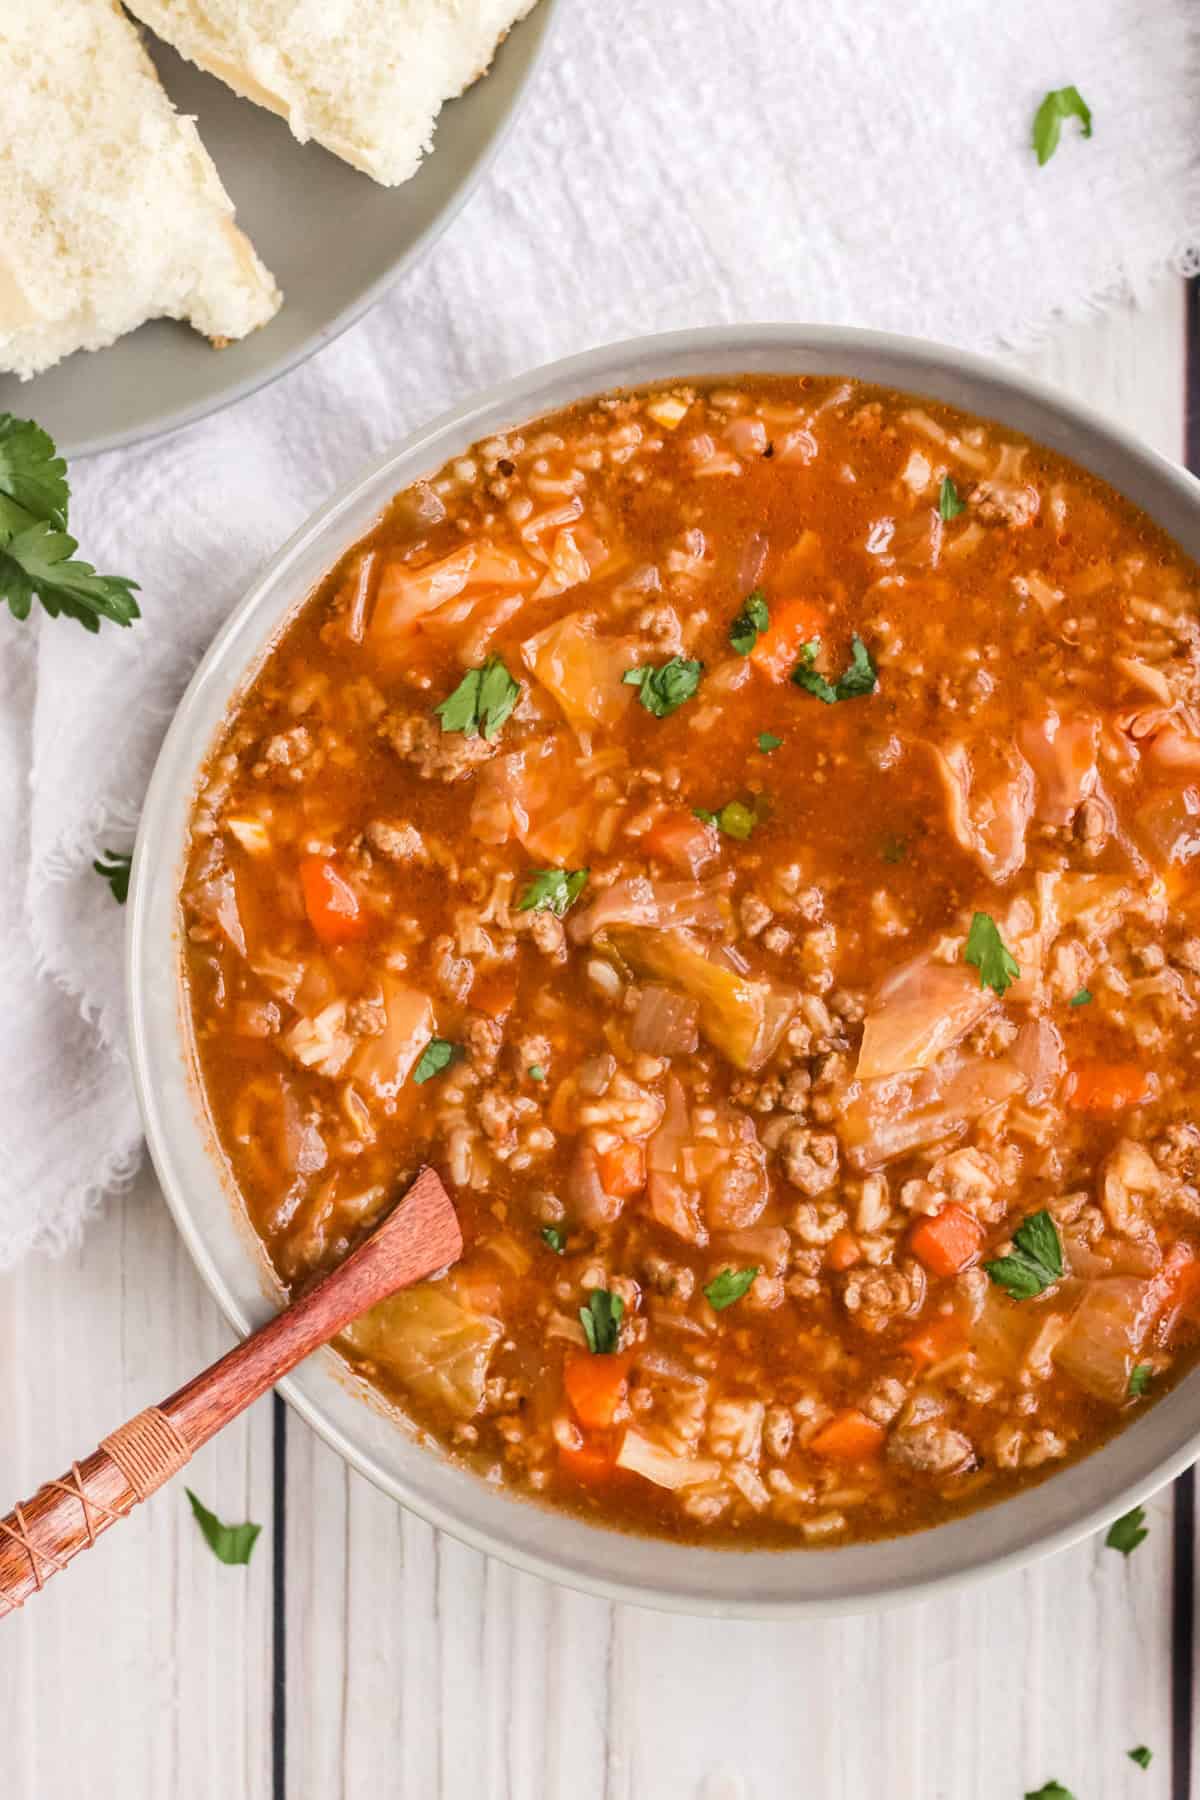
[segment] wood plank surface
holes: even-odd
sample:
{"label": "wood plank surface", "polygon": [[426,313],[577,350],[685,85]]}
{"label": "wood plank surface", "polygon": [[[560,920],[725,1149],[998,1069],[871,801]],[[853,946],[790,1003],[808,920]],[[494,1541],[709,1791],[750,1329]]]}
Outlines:
{"label": "wood plank surface", "polygon": [[[680,1619],[606,1604],[520,1575],[431,1530],[354,1475],[299,1422],[264,1402],[203,1452],[192,1467],[0,1629],[0,1797],[10,1800],[510,1800],[1015,1800],[1054,1777],[1081,1800],[1184,1800],[1189,1774],[1171,1754],[1181,1738],[1175,1668],[1182,1627],[1175,1597],[1192,1561],[1176,1544],[1177,1494],[1163,1493],[1149,1507],[1150,1538],[1128,1561],[1094,1541],[1019,1576],[879,1617],[773,1626]],[[57,1263],[32,1262],[0,1280],[0,1511],[91,1447],[102,1433],[218,1354],[231,1340],[187,1260],[148,1174],[91,1227],[80,1253]],[[1041,352],[1014,359],[1120,419],[1171,456],[1182,454],[1185,427],[1184,288],[1167,283],[1146,306],[1054,332]],[[249,1570],[217,1564],[194,1527],[182,1492],[184,1478],[222,1517],[260,1519],[266,1528]],[[1139,1742],[1156,1752],[1144,1775],[1125,1756]]]}

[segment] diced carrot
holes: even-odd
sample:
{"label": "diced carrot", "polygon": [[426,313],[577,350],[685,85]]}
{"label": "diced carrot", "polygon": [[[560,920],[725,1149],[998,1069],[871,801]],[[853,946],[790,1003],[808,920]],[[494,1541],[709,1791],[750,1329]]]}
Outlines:
{"label": "diced carrot", "polygon": [[1066,1103],[1074,1110],[1085,1112],[1112,1113],[1141,1103],[1151,1095],[1152,1087],[1150,1076],[1137,1064],[1094,1061],[1076,1064],[1068,1074],[1065,1090]]}
{"label": "diced carrot", "polygon": [[940,1362],[966,1346],[966,1335],[961,1322],[955,1314],[934,1316],[901,1343],[901,1349],[919,1366],[928,1367]]}
{"label": "diced carrot", "polygon": [[859,1241],[849,1229],[841,1229],[835,1235],[830,1243],[826,1258],[827,1266],[835,1272],[844,1272],[853,1266],[859,1259],[861,1252]]}
{"label": "diced carrot", "polygon": [[788,679],[800,658],[802,647],[816,637],[820,637],[826,625],[826,616],[823,608],[811,600],[798,598],[781,602],[769,602],[770,623],[767,630],[760,635],[750,654],[751,661],[773,682],[782,682]]}
{"label": "diced carrot", "polygon": [[972,1216],[953,1203],[948,1203],[936,1213],[923,1218],[911,1233],[910,1246],[913,1253],[931,1273],[944,1277],[955,1275],[977,1261],[985,1237],[982,1228]]}
{"label": "diced carrot", "polygon": [[834,1461],[856,1463],[867,1461],[878,1455],[882,1449],[886,1433],[883,1427],[855,1408],[847,1408],[838,1412],[809,1441],[807,1447],[816,1454]]}
{"label": "diced carrot", "polygon": [[1180,1241],[1171,1248],[1153,1281],[1160,1308],[1157,1329],[1158,1340],[1166,1345],[1183,1318],[1190,1313],[1196,1313],[1200,1305],[1200,1263],[1190,1245]]}
{"label": "diced carrot", "polygon": [[323,943],[333,945],[361,939],[369,929],[369,922],[361,907],[357,893],[332,860],[318,856],[307,856],[300,861],[299,876],[307,915],[314,930]]}
{"label": "diced carrot", "polygon": [[616,1468],[614,1455],[610,1446],[603,1440],[586,1440],[578,1449],[572,1449],[560,1444],[558,1448],[558,1459],[560,1471],[578,1482],[590,1484],[609,1479],[614,1473]]}
{"label": "diced carrot", "polygon": [[626,1198],[642,1191],[646,1184],[646,1163],[644,1146],[638,1141],[626,1139],[598,1154],[598,1170],[602,1187],[606,1193],[614,1197]]}
{"label": "diced carrot", "polygon": [[471,1007],[495,1019],[504,1017],[512,1009],[517,993],[517,975],[511,967],[502,966],[495,971],[475,981],[470,992]]}
{"label": "diced carrot", "polygon": [[564,1368],[564,1386],[571,1405],[581,1425],[590,1430],[606,1429],[612,1425],[617,1411],[627,1392],[628,1358],[620,1353],[596,1354],[581,1353],[569,1356]]}
{"label": "diced carrot", "polygon": [[698,876],[714,863],[720,855],[720,842],[718,830],[714,824],[700,820],[691,814],[666,813],[646,833],[640,842],[646,850],[683,872]]}

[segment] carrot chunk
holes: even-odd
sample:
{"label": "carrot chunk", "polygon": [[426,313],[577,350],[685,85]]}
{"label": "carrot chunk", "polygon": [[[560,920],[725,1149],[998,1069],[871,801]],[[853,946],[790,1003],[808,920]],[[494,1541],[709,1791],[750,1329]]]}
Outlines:
{"label": "carrot chunk", "polygon": [[611,1447],[602,1440],[587,1440],[578,1448],[573,1449],[559,1444],[558,1449],[558,1462],[560,1471],[575,1481],[586,1484],[594,1484],[611,1478],[616,1471],[615,1459]]}
{"label": "carrot chunk", "polygon": [[966,1335],[958,1316],[951,1315],[933,1317],[902,1342],[901,1349],[920,1367],[933,1366],[966,1346]]}
{"label": "carrot chunk", "polygon": [[646,1184],[646,1160],[643,1144],[627,1139],[598,1154],[598,1168],[601,1184],[606,1193],[614,1197],[626,1198],[642,1191]]}
{"label": "carrot chunk", "polygon": [[568,1399],[581,1425],[590,1430],[606,1429],[612,1425],[617,1411],[627,1392],[628,1357],[619,1353],[602,1354],[578,1354],[569,1357],[564,1368],[564,1385]]}
{"label": "carrot chunk", "polygon": [[654,823],[641,840],[645,850],[683,872],[698,877],[720,857],[720,842],[717,827],[690,814],[666,813]]}
{"label": "carrot chunk", "polygon": [[808,599],[798,598],[770,604],[770,623],[767,630],[760,635],[750,654],[751,661],[773,682],[783,682],[789,678],[800,657],[802,646],[823,633],[826,622],[824,609]]}
{"label": "carrot chunk", "polygon": [[1189,1314],[1194,1317],[1200,1305],[1200,1262],[1189,1244],[1180,1241],[1172,1246],[1153,1282],[1159,1312],[1157,1335],[1161,1344],[1169,1343],[1177,1327]]}
{"label": "carrot chunk", "polygon": [[334,945],[362,938],[370,926],[361,907],[357,893],[332,860],[317,856],[307,856],[299,864],[299,877],[307,915],[314,930],[324,944]]}
{"label": "carrot chunk", "polygon": [[816,1454],[834,1461],[856,1463],[870,1460],[880,1453],[886,1436],[885,1429],[856,1408],[846,1408],[838,1412],[809,1440],[808,1448]]}
{"label": "carrot chunk", "polygon": [[844,1272],[853,1266],[859,1259],[861,1252],[859,1241],[849,1229],[841,1229],[835,1235],[830,1243],[826,1258],[827,1266],[835,1272]]}
{"label": "carrot chunk", "polygon": [[1066,1103],[1074,1110],[1083,1112],[1112,1113],[1143,1102],[1152,1092],[1151,1077],[1137,1064],[1093,1061],[1076,1064],[1068,1074],[1065,1090]]}
{"label": "carrot chunk", "polygon": [[948,1203],[940,1211],[921,1220],[911,1233],[910,1244],[913,1253],[931,1273],[944,1277],[955,1275],[978,1260],[984,1237],[983,1230],[974,1218],[954,1203]]}

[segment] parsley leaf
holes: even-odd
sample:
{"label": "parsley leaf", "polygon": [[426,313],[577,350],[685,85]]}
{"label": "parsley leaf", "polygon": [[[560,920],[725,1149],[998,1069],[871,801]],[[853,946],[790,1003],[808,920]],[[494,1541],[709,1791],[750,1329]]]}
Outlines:
{"label": "parsley leaf", "polygon": [[1077,1007],[1091,1003],[1093,997],[1090,991],[1086,987],[1082,987],[1069,999],[1069,1005],[1073,1007]]}
{"label": "parsley leaf", "polygon": [[430,1039],[415,1066],[411,1079],[414,1084],[421,1085],[445,1069],[463,1055],[462,1047],[449,1041],[435,1037]]}
{"label": "parsley leaf", "polygon": [[878,681],[877,670],[862,639],[856,635],[852,639],[852,662],[834,684],[808,666],[815,655],[820,640],[815,640],[801,649],[804,660],[793,670],[792,681],[827,704],[831,704],[867,695],[875,691]]}
{"label": "parsley leaf", "polygon": [[481,667],[469,670],[449,696],[433,709],[445,732],[460,732],[469,738],[482,734],[486,741],[492,742],[512,712],[522,688],[511,675],[500,656],[491,656]]}
{"label": "parsley leaf", "polygon": [[715,824],[722,833],[743,841],[749,839],[760,820],[753,809],[742,802],[736,800],[727,803],[715,813],[699,808],[694,809],[694,815],[706,823]]}
{"label": "parsley leaf", "polygon": [[536,1082],[544,1082],[546,1078],[546,1069],[540,1064],[529,1065],[527,1072],[530,1078]]}
{"label": "parsley leaf", "polygon": [[760,635],[769,628],[769,613],[765,598],[761,590],[755,589],[745,598],[741,611],[733,621],[729,630],[729,640],[733,650],[746,657],[754,648]]}
{"label": "parsley leaf", "polygon": [[671,714],[696,693],[704,668],[704,663],[675,656],[656,668],[648,664],[627,670],[623,676],[623,683],[638,688],[642,706],[653,715],[660,718]]}
{"label": "parsley leaf", "polygon": [[1069,86],[1047,92],[1038,109],[1033,122],[1032,143],[1040,167],[1044,166],[1055,153],[1059,145],[1063,120],[1074,116],[1080,120],[1083,138],[1090,138],[1092,134],[1092,117],[1090,109],[1075,86]]}
{"label": "parsley leaf", "polygon": [[618,1295],[599,1288],[590,1290],[587,1305],[579,1309],[579,1317],[583,1327],[589,1350],[595,1354],[606,1354],[616,1350],[618,1344],[621,1320],[624,1312],[624,1300]]}
{"label": "parsley leaf", "polygon": [[966,503],[960,498],[955,483],[947,473],[942,479],[939,490],[938,509],[942,521],[949,522],[966,510]]}
{"label": "parsley leaf", "polygon": [[565,1234],[560,1228],[552,1225],[547,1225],[541,1228],[540,1236],[556,1255],[564,1255],[566,1241]]}
{"label": "parsley leaf", "polygon": [[1062,1277],[1063,1271],[1062,1247],[1058,1232],[1050,1213],[1044,1209],[1029,1216],[1013,1234],[1013,1250],[1006,1257],[985,1261],[984,1267],[993,1282],[1008,1291],[1014,1300],[1032,1299]]}
{"label": "parsley leaf", "polygon": [[1020,975],[1020,967],[1002,942],[998,928],[990,915],[982,912],[975,912],[970,926],[964,951],[964,961],[980,970],[980,987],[991,987],[999,995],[1003,995],[1007,989]]}
{"label": "parsley leaf", "polygon": [[1143,1507],[1137,1506],[1113,1522],[1105,1538],[1105,1546],[1119,1551],[1127,1558],[1149,1535],[1148,1528],[1144,1524],[1145,1512]]}
{"label": "parsley leaf", "polygon": [[587,882],[589,870],[585,868],[570,870],[551,868],[531,871],[531,879],[519,901],[517,911],[548,911],[561,919],[579,896]]}
{"label": "parsley leaf", "polygon": [[1146,1393],[1153,1377],[1153,1365],[1149,1363],[1138,1363],[1131,1371],[1128,1383],[1127,1392],[1130,1397],[1141,1397]]}
{"label": "parsley leaf", "polygon": [[43,519],[15,528],[25,514],[9,501],[0,515],[0,593],[18,621],[28,618],[35,595],[50,616],[68,615],[94,634],[103,619],[125,628],[141,615],[131,594],[138,584],[125,577],[101,577],[89,563],[72,559],[78,542]]}
{"label": "parsley leaf", "polygon": [[1140,1745],[1127,1752],[1127,1757],[1144,1770],[1148,1768],[1152,1760],[1152,1752],[1146,1745]]}
{"label": "parsley leaf", "polygon": [[131,855],[104,850],[102,858],[93,862],[93,870],[108,882],[114,899],[123,906],[127,901],[131,870]]}
{"label": "parsley leaf", "polygon": [[68,465],[57,454],[53,439],[33,421],[17,419],[10,414],[0,414],[0,492],[33,519],[44,520],[57,530],[65,531],[67,524],[69,489],[66,477]]}
{"label": "parsley leaf", "polygon": [[1025,1800],[1074,1800],[1072,1793],[1055,1780],[1046,1783],[1039,1789],[1035,1791],[1026,1791]]}
{"label": "parsley leaf", "polygon": [[762,732],[757,739],[757,744],[760,751],[765,754],[769,754],[782,745],[783,740],[767,732]]}
{"label": "parsley leaf", "polygon": [[703,1292],[714,1310],[723,1311],[746,1294],[759,1272],[759,1265],[738,1270],[726,1267],[704,1287]]}
{"label": "parsley leaf", "polygon": [[258,1524],[247,1522],[236,1525],[225,1524],[204,1506],[190,1488],[185,1488],[194,1516],[207,1543],[219,1560],[228,1565],[242,1565],[248,1562],[262,1527]]}
{"label": "parsley leaf", "polygon": [[907,852],[907,840],[901,837],[891,836],[884,840],[881,852],[883,860],[890,865],[897,865],[905,859]]}

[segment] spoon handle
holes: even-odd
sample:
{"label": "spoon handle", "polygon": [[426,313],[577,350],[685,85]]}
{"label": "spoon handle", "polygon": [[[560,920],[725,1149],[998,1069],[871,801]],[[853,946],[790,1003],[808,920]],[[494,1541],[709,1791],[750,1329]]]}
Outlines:
{"label": "spoon handle", "polygon": [[13,1610],[101,1534],[175,1474],[204,1443],[306,1357],[377,1301],[450,1265],[461,1255],[462,1237],[452,1203],[434,1170],[424,1169],[395,1210],[354,1253],[259,1330],[157,1406],[145,1409],[102,1440],[98,1448],[58,1480],[49,1482],[0,1521],[0,1617]]}

